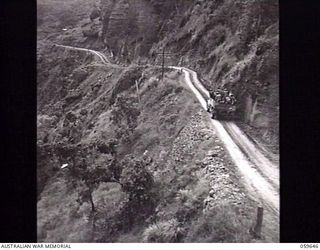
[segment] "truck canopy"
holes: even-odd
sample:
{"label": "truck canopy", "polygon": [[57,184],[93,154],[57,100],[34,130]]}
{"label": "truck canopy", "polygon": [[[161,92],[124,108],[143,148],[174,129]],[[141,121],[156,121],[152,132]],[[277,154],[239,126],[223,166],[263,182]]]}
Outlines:
{"label": "truck canopy", "polygon": [[210,91],[210,97],[218,104],[223,104],[228,103],[226,104],[234,105],[236,102],[236,100],[234,96],[230,91],[226,90],[225,90],[217,89],[219,90]]}
{"label": "truck canopy", "polygon": [[235,115],[236,111],[236,100],[234,96],[230,91],[226,90],[216,90],[214,91],[210,91],[210,97],[208,100],[207,104],[208,106],[207,111],[212,114],[212,117],[216,119],[233,119]]}

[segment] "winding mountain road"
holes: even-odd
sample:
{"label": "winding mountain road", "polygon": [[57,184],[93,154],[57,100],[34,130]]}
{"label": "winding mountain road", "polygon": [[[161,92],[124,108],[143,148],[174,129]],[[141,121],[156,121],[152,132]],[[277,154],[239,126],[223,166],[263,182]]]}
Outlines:
{"label": "winding mountain road", "polygon": [[[279,167],[273,163],[263,155],[257,147],[234,122],[224,122],[216,120],[211,120],[211,122],[217,132],[219,137],[224,144],[226,149],[242,177],[250,195],[264,207],[265,207],[277,217],[279,213]],[[204,109],[207,109],[207,100],[209,97],[209,92],[202,84],[196,72],[185,67],[169,66],[170,69],[181,70],[184,74],[186,83],[194,94]],[[56,46],[63,47],[67,49],[77,50],[89,52],[93,54],[99,58],[103,64],[111,64],[107,57],[100,52],[94,50],[56,44]]]}
{"label": "winding mountain road", "polygon": [[98,57],[102,62],[104,64],[110,64],[110,62],[106,56],[102,53],[98,51],[93,50],[84,48],[80,48],[71,46],[64,45],[54,44],[55,46],[64,48],[74,50],[82,51],[91,53]]}
{"label": "winding mountain road", "polygon": [[[248,138],[234,122],[224,122],[216,120],[210,120],[218,133],[220,139],[222,140],[234,163],[238,168],[245,182],[247,188],[255,199],[260,202],[262,206],[267,207],[277,215],[279,212],[279,168],[275,165],[261,153],[254,143],[251,142]],[[206,101],[209,97],[209,93],[201,83],[196,72],[183,67],[170,66],[170,68],[183,71],[185,75],[185,81],[197,98],[204,109],[207,110],[207,103]]]}

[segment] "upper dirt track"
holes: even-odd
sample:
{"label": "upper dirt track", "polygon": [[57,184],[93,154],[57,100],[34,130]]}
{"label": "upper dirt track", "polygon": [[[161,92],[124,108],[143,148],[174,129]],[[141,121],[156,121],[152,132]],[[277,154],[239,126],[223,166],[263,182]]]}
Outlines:
{"label": "upper dirt track", "polygon": [[110,62],[106,56],[102,53],[101,52],[89,49],[83,48],[74,47],[65,45],[53,44],[56,46],[65,48],[75,50],[83,51],[91,53],[98,57],[102,62],[103,64],[107,64],[110,63]]}
{"label": "upper dirt track", "polygon": [[[276,216],[279,214],[279,168],[263,155],[254,143],[250,140],[248,138],[234,122],[223,122],[216,120],[210,120],[216,130],[221,140],[224,144],[234,163],[238,168],[245,185],[249,192],[250,196]],[[169,66],[168,68],[179,70],[184,73],[186,83],[199,101],[202,106],[206,111],[207,108],[207,100],[209,97],[209,93],[201,83],[196,72],[183,67]],[[61,45],[56,45],[64,48],[83,51],[92,53],[100,59],[103,64],[111,64],[107,57],[100,52],[88,49]]]}

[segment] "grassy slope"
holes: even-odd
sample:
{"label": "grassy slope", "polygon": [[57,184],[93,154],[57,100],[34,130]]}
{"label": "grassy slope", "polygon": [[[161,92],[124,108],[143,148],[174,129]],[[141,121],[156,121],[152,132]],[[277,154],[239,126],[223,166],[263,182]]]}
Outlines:
{"label": "grassy slope", "polygon": [[[144,241],[207,241],[211,242],[222,241],[249,241],[246,229],[255,211],[249,210],[253,202],[240,195],[242,187],[233,186],[237,177],[220,172],[223,167],[232,171],[233,165],[225,158],[219,163],[205,157],[206,153],[220,143],[212,135],[206,114],[199,111],[199,105],[181,81],[180,76],[174,73],[168,73],[165,83],[156,80],[161,75],[153,69],[133,68],[127,70],[99,65],[93,61],[91,56],[49,47],[47,39],[51,34],[53,40],[65,42],[71,37],[70,43],[89,46],[85,40],[81,40],[77,20],[72,21],[72,25],[76,25],[72,34],[60,34],[60,29],[66,26],[57,23],[48,30],[50,34],[43,33],[49,25],[57,22],[54,16],[67,15],[62,9],[53,9],[52,16],[48,16],[39,27],[38,60],[38,146],[45,152],[39,156],[38,167],[38,181],[39,191],[38,214],[39,241],[61,242],[109,241],[131,242]],[[94,145],[100,141],[106,141],[117,136],[120,143],[117,148],[120,157],[130,154],[140,156],[144,153],[155,160],[156,165],[152,165],[150,169],[155,180],[156,205],[155,212],[143,223],[134,226],[128,231],[119,230],[117,234],[94,235],[90,215],[90,205],[85,202],[77,202],[83,184],[75,179],[66,171],[62,172],[59,167],[70,159],[59,159],[53,154],[48,156],[45,146],[49,148],[62,142],[73,145]],[[100,212],[99,231],[106,232],[113,228],[113,219],[117,217],[117,212],[126,201],[126,196],[116,183],[100,184],[94,192],[94,198]],[[215,210],[218,215],[211,214],[211,218],[230,218],[234,222],[218,223],[222,227],[216,228],[217,224],[205,225],[207,215],[202,210],[209,206],[216,207],[222,200],[226,202],[228,209]],[[124,119],[116,125],[111,114],[116,110],[116,114],[139,110],[139,115],[134,117],[131,132],[127,133],[129,123]],[[105,155],[93,150],[86,157],[93,165],[107,160]],[[217,200],[210,198],[205,206],[204,202],[216,181],[222,190],[215,190]],[[116,98],[122,96],[130,106],[128,110],[118,109]],[[139,104],[133,80],[141,78],[141,101]],[[70,112],[76,116],[76,126],[68,124],[66,115]],[[235,197],[239,198],[248,214],[242,215],[238,205],[234,206],[229,204],[239,201]],[[80,13],[75,13],[74,17],[79,16],[81,20],[88,17],[89,5]],[[225,48],[215,48],[214,53],[223,53]],[[193,12],[192,17],[186,27],[195,20],[197,14]],[[277,236],[271,235],[267,240],[277,241]],[[77,1],[67,1],[67,8]],[[206,58],[189,54],[189,58]],[[225,60],[232,62],[232,56],[226,56]],[[181,29],[182,37],[188,31]],[[229,47],[231,39],[224,43]],[[235,232],[224,236],[224,232]],[[78,32],[80,36],[73,36]],[[57,3],[58,8],[63,7]]]}
{"label": "grassy slope", "polygon": [[[121,230],[115,235],[104,234],[100,235],[92,234],[92,222],[89,203],[77,202],[83,184],[73,177],[68,169],[60,170],[59,166],[66,162],[70,163],[71,158],[58,159],[55,153],[43,157],[38,163],[39,186],[43,187],[43,191],[39,194],[38,211],[39,241],[69,242],[106,241],[136,242],[141,241],[176,241],[176,230],[181,230],[181,240],[194,240],[195,235],[187,236],[191,224],[201,215],[205,206],[203,202],[210,189],[210,178],[203,167],[209,164],[199,165],[208,150],[217,145],[215,140],[210,138],[212,133],[209,127],[209,119],[203,111],[196,115],[200,107],[177,73],[168,72],[165,82],[159,81],[160,71],[152,69],[143,70],[134,67],[127,69],[109,67],[97,64],[84,56],[81,64],[81,55],[76,52],[67,52],[60,48],[55,52],[61,58],[78,58],[80,62],[73,67],[69,68],[70,72],[66,72],[68,93],[75,91],[82,96],[65,106],[65,112],[61,113],[60,93],[52,91],[49,99],[43,99],[41,103],[45,107],[38,112],[38,139],[40,148],[45,145],[53,147],[64,140],[71,144],[90,145],[113,138],[119,139],[118,152],[120,159],[129,154],[140,158],[142,154],[153,159],[158,164],[151,167],[155,182],[156,213],[152,214],[146,222],[135,226],[128,232]],[[94,199],[100,212],[102,228],[111,229],[102,222],[107,218],[112,221],[117,215],[112,216],[111,211],[118,211],[127,198],[117,185],[110,184],[106,187],[102,183],[94,192]],[[117,108],[117,100],[120,96],[129,102],[129,112],[133,112],[137,108],[140,112],[131,133],[127,133],[129,124],[122,118],[120,127],[113,122],[112,111],[117,115],[128,111]],[[161,237],[162,233],[151,229],[155,223],[165,224],[172,219],[175,223],[167,237]],[[57,69],[50,74],[50,78],[44,87],[39,89],[39,97],[44,96],[50,86],[56,84],[55,79],[62,71]],[[93,165],[107,160],[106,156],[94,150],[85,157]],[[133,79],[133,75],[142,79],[140,91],[140,102],[139,104]],[[77,119],[75,128],[66,122],[67,116],[71,111]],[[87,72],[83,78],[78,76],[81,71]],[[86,116],[80,111],[86,110]],[[110,204],[119,204],[113,208]],[[216,241],[216,238],[206,240]],[[98,86],[94,90],[91,86]],[[103,216],[106,212],[109,216]],[[127,134],[124,139],[123,134]]]}

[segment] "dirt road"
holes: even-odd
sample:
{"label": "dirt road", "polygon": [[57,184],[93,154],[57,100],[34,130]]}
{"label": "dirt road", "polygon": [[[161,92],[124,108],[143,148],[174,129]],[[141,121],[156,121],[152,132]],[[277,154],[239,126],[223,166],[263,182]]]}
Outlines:
{"label": "dirt road", "polygon": [[60,47],[66,48],[69,49],[83,51],[91,53],[98,57],[102,62],[103,64],[107,64],[110,63],[110,62],[106,56],[100,52],[94,50],[82,48],[75,47],[69,46],[64,45],[54,44],[55,46]]}
{"label": "dirt road", "polygon": [[[234,122],[221,122],[217,120],[211,120],[212,123],[230,156],[237,167],[251,196],[264,207],[269,209],[273,214],[274,216],[278,216],[279,212],[279,168],[263,155],[256,146],[248,138]],[[169,66],[168,68],[184,71],[185,81],[200,103],[205,110],[207,109],[206,101],[209,96],[209,93],[201,83],[196,72],[183,67]],[[100,52],[88,49],[74,47],[61,45],[56,45],[64,48],[90,52],[97,56],[103,64],[111,64],[107,57]]]}
{"label": "dirt road", "polygon": [[[247,188],[251,195],[264,206],[272,210],[275,214],[279,214],[279,168],[263,155],[255,145],[248,138],[234,122],[221,122],[217,120],[210,120],[218,133],[221,140],[222,140],[234,163],[238,168],[245,182]],[[209,96],[209,93],[201,83],[196,72],[186,68],[171,66],[170,68],[184,71],[185,77],[185,81],[197,98],[205,111],[207,107],[206,100]]]}

